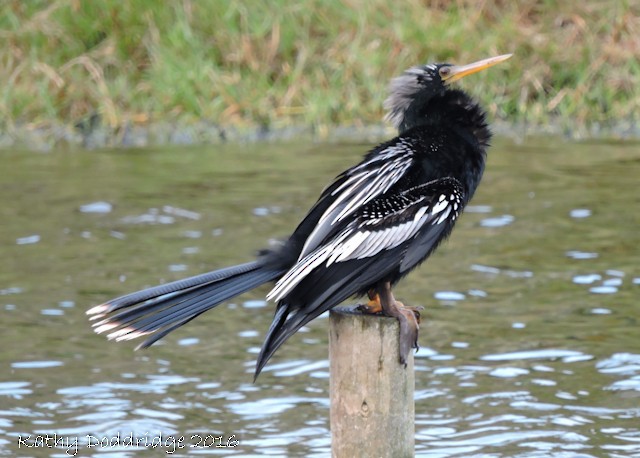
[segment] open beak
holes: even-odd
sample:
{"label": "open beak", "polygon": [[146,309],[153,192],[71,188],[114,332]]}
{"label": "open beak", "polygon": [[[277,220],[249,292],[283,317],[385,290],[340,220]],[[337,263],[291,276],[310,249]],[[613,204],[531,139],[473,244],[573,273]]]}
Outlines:
{"label": "open beak", "polygon": [[442,80],[447,83],[450,83],[458,80],[468,75],[481,71],[504,61],[510,58],[513,54],[507,54],[485,59],[466,65],[458,66],[454,65],[449,68],[449,72],[446,76],[442,76]]}

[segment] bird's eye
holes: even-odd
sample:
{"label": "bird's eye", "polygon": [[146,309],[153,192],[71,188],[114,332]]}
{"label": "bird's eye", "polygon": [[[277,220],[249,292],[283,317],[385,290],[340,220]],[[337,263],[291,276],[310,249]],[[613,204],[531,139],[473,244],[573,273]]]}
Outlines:
{"label": "bird's eye", "polygon": [[450,75],[451,70],[450,67],[446,66],[439,68],[439,74],[441,78],[445,78]]}

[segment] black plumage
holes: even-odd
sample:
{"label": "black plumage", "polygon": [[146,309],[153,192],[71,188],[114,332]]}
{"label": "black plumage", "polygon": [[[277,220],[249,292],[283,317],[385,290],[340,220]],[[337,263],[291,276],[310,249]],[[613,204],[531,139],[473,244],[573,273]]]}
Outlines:
{"label": "black plumage", "polygon": [[277,303],[276,313],[257,361],[256,377],[276,350],[303,325],[352,296],[367,294],[371,300],[365,310],[384,313],[399,319],[401,327],[400,361],[404,362],[409,350],[417,347],[418,313],[393,299],[391,287],[426,258],[450,233],[458,217],[475,192],[484,170],[486,152],[491,136],[484,112],[470,96],[449,86],[451,82],[507,59],[509,54],[462,66],[435,64],[412,68],[391,82],[390,95],[385,103],[387,118],[400,131],[397,137],[372,149],[360,163],[342,173],[324,190],[316,203],[281,248],[263,253],[256,261],[208,273],[123,296],[90,309],[96,333],[108,332],[109,339],[127,340],[143,336],[149,336],[139,347],[147,347],[168,333],[222,302],[267,282],[277,282],[266,298]]}

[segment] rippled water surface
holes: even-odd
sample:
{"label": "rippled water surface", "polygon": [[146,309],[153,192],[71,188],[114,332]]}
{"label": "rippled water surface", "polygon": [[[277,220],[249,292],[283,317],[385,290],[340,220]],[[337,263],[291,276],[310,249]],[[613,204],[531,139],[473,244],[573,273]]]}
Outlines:
{"label": "rippled water surface", "polygon": [[[0,152],[0,259],[0,456],[138,456],[146,446],[185,457],[197,454],[251,456],[330,456],[326,317],[318,319],[284,345],[255,385],[252,381],[253,363],[273,312],[263,299],[266,287],[243,296],[186,326],[145,352],[132,352],[134,344],[114,344],[91,332],[84,313],[89,306],[142,287],[251,259],[252,253],[291,231],[326,183],[361,155],[369,144],[253,144],[179,150]],[[408,303],[426,306],[416,362],[416,454],[425,457],[640,457],[640,190],[640,146],[632,143],[567,143],[558,139],[532,139],[518,145],[503,139],[495,142],[483,184],[446,245],[398,288],[396,296]]]}

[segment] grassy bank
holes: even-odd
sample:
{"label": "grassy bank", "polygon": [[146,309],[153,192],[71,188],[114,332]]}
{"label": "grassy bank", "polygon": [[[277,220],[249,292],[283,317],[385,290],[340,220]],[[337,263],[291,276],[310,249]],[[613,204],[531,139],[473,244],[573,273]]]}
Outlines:
{"label": "grassy bank", "polygon": [[360,0],[246,1],[202,0],[165,1],[75,0],[41,1],[7,0],[0,5],[0,82],[0,129],[6,132],[53,125],[71,126],[91,119],[111,128],[167,122],[185,125],[201,121],[237,128],[299,126],[367,125],[380,123],[388,79],[410,66],[434,60],[464,63],[495,54],[513,52],[516,56],[508,63],[462,82],[462,86],[476,94],[496,118],[519,124],[560,125],[573,129],[622,121],[633,122],[640,112],[640,5],[636,2],[600,0],[526,0],[515,2],[500,0],[417,1]]}

